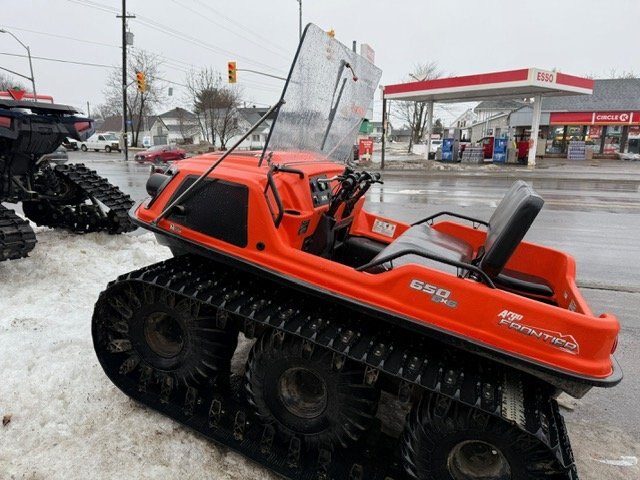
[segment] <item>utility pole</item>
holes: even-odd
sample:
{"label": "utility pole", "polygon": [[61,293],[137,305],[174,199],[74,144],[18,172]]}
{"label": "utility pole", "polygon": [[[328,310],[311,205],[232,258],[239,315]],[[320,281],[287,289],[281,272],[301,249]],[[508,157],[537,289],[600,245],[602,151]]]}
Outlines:
{"label": "utility pole", "polygon": [[128,159],[128,132],[127,109],[127,37],[126,33],[127,21],[128,18],[135,18],[135,16],[127,16],[126,11],[126,0],[122,0],[122,15],[117,15],[116,18],[122,18],[122,82],[123,104],[123,122],[124,156],[125,163]]}

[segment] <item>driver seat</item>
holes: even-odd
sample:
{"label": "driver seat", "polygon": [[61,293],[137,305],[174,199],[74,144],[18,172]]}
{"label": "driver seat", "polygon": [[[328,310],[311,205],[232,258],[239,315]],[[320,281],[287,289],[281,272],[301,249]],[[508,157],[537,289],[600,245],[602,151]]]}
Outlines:
{"label": "driver seat", "polygon": [[[553,297],[553,290],[541,279],[505,269],[506,265],[525,235],[544,204],[544,200],[524,181],[518,180],[509,189],[493,213],[488,223],[486,241],[473,258],[472,247],[457,237],[433,229],[423,223],[414,225],[376,255],[372,262],[404,251],[417,250],[429,255],[475,265],[486,274],[500,288],[536,297]],[[417,255],[405,255],[367,270],[372,273],[378,273],[402,264],[415,263],[433,268],[443,269],[443,263]]]}

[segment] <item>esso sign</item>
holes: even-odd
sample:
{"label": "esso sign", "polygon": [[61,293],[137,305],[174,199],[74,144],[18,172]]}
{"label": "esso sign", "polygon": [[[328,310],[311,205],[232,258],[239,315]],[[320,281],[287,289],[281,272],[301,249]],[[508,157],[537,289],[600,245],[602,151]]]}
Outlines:
{"label": "esso sign", "polygon": [[538,71],[536,74],[536,80],[540,82],[550,83],[554,83],[555,79],[553,73],[551,72]]}

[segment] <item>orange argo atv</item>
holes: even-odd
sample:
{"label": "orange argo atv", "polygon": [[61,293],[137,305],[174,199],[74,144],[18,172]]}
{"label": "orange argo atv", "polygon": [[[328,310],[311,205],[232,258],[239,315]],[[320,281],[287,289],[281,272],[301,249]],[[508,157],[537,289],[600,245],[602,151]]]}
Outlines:
{"label": "orange argo atv", "polygon": [[[380,71],[314,26],[307,26],[264,150],[259,153],[215,153],[184,160],[164,174],[152,174],[147,185],[149,197],[132,208],[131,219],[172,249],[175,258],[131,272],[110,283],[96,304],[92,329],[97,356],[109,378],[128,395],[291,479],[577,479],[577,474],[565,426],[554,397],[563,391],[580,398],[593,386],[612,387],[622,379],[613,355],[620,325],[612,315],[594,316],[576,287],[574,259],[562,252],[522,241],[544,202],[525,182],[516,181],[487,222],[447,212],[409,224],[365,211],[365,193],[380,175],[345,167],[357,129],[375,90]],[[254,340],[243,372],[230,370],[240,333]],[[403,424],[396,412],[410,412]]]}

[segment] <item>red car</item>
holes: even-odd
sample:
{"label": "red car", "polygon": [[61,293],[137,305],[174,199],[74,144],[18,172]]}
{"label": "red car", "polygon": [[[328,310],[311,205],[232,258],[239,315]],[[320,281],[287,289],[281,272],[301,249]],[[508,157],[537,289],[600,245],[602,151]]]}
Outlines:
{"label": "red car", "polygon": [[186,157],[186,151],[174,145],[157,145],[159,146],[154,146],[144,151],[137,153],[134,158],[139,163],[160,163],[178,159],[182,159]]}

